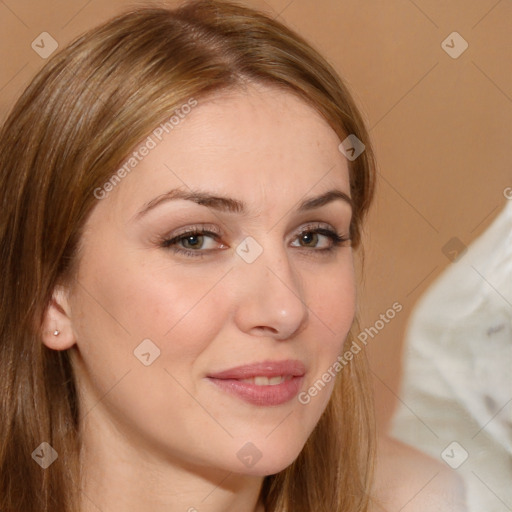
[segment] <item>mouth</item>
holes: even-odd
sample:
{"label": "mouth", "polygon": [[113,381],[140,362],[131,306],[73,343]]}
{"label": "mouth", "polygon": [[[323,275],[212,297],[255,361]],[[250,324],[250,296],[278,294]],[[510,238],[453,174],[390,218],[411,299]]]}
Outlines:
{"label": "mouth", "polygon": [[254,384],[260,386],[271,386],[280,384],[293,378],[290,374],[285,376],[278,376],[270,378],[265,376],[258,376],[251,378],[243,379],[239,379],[239,382],[242,382],[250,384]]}
{"label": "mouth", "polygon": [[306,372],[305,366],[298,360],[287,360],[285,361],[266,361],[233,368],[207,376],[207,379],[223,391],[253,405],[264,406],[275,406],[283,404],[291,400],[298,394]]}

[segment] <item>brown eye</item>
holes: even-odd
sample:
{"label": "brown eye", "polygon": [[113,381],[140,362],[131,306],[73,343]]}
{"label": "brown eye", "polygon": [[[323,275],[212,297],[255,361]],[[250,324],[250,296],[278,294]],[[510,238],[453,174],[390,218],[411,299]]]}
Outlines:
{"label": "brown eye", "polygon": [[310,232],[306,232],[300,235],[300,239],[306,246],[311,244],[315,247],[318,242],[318,233]]}
{"label": "brown eye", "polygon": [[188,235],[190,236],[182,237],[179,241],[183,244],[185,248],[190,249],[197,249],[202,248],[204,241],[204,236],[202,235]]}
{"label": "brown eye", "polygon": [[321,227],[317,227],[314,229],[308,228],[299,233],[297,239],[299,243],[298,247],[309,249],[313,249],[316,251],[330,251],[335,249],[336,247],[349,240],[349,238],[341,236],[335,231],[331,229]]}
{"label": "brown eye", "polygon": [[223,245],[218,241],[220,237],[218,233],[206,230],[191,230],[173,237],[162,240],[160,244],[161,247],[169,249],[177,253],[180,253],[189,256],[203,256],[207,253],[219,248],[218,245]]}

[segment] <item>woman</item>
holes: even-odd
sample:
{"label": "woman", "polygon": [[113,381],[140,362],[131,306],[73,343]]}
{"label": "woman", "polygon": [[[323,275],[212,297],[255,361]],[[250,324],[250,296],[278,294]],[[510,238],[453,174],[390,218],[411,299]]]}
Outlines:
{"label": "woman", "polygon": [[0,134],[3,278],[1,312],[2,420],[0,430],[0,511],[217,511],[370,511],[374,441],[371,396],[364,352],[354,349],[356,294],[352,252],[359,247],[361,224],[372,199],[375,170],[370,140],[351,96],[332,68],[299,36],[262,14],[230,3],[195,1],[176,10],[149,8],[129,12],[87,33],[49,60],[14,107]]}

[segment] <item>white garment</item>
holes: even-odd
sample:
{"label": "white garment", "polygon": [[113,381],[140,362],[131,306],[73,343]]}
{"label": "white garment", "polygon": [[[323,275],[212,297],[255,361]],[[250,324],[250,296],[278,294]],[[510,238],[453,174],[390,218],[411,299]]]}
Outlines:
{"label": "white garment", "polygon": [[510,200],[492,224],[468,249],[460,258],[450,265],[425,293],[414,310],[406,333],[401,401],[392,423],[391,435],[445,462],[465,480],[468,512],[510,512],[512,508],[512,200]]}

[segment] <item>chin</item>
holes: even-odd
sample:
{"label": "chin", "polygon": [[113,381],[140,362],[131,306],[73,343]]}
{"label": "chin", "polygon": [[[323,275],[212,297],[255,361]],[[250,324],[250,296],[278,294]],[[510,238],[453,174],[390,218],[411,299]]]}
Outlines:
{"label": "chin", "polygon": [[290,438],[286,439],[278,438],[273,442],[269,442],[269,439],[262,438],[258,441],[250,442],[244,442],[241,447],[237,449],[235,463],[235,467],[231,467],[230,470],[239,473],[261,477],[275,474],[284,470],[296,460],[304,446],[305,442],[297,442],[297,439]]}

